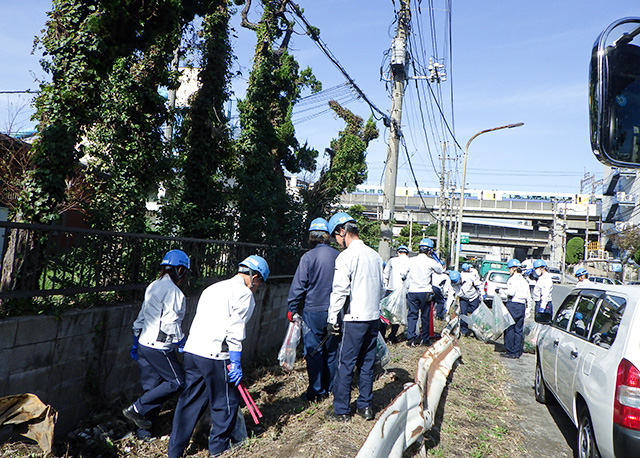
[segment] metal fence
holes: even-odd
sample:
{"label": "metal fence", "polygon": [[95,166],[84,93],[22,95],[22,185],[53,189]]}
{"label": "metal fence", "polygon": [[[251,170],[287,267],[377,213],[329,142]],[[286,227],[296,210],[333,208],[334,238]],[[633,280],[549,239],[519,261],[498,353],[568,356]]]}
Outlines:
{"label": "metal fence", "polygon": [[119,233],[87,229],[8,222],[0,222],[0,253],[1,263],[0,303],[8,299],[42,297],[58,295],[66,296],[87,293],[116,292],[134,292],[142,290],[157,276],[159,264],[164,254],[171,249],[183,249],[191,258],[191,272],[187,289],[197,290],[216,279],[232,276],[236,272],[238,263],[250,254],[258,254],[268,261],[272,277],[293,275],[304,249],[280,247],[255,244],[139,234]]}

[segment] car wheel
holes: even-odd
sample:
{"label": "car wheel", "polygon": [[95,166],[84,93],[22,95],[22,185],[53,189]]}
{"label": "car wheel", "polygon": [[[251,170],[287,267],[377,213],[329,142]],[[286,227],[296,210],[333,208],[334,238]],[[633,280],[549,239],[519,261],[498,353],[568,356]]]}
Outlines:
{"label": "car wheel", "polygon": [[578,442],[578,458],[600,458],[600,455],[598,451],[593,428],[593,424],[590,417],[588,409],[586,406],[582,406],[579,413]]}
{"label": "car wheel", "polygon": [[547,404],[551,403],[553,396],[547,387],[543,377],[542,371],[539,360],[536,359],[535,384],[534,382],[535,398],[538,402],[543,404]]}

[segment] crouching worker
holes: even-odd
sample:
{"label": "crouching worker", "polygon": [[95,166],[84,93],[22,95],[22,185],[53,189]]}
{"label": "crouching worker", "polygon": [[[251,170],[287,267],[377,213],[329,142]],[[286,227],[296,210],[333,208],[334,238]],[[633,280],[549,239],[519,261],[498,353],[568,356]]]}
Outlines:
{"label": "crouching worker", "polygon": [[205,289],[201,295],[184,350],[185,386],[176,406],[168,449],[170,458],[182,458],[196,424],[209,405],[211,424],[209,440],[209,452],[211,456],[218,456],[230,447],[231,434],[234,429],[241,396],[237,387],[243,376],[241,362],[242,343],[246,336],[246,325],[252,315],[255,305],[253,294],[268,277],[269,269],[267,262],[260,256],[251,255],[239,264],[238,272],[234,277],[214,284]]}
{"label": "crouching worker", "polygon": [[148,431],[152,425],[151,419],[158,413],[163,403],[176,393],[184,385],[184,372],[175,352],[176,347],[180,350],[184,344],[185,338],[181,328],[186,309],[186,299],[179,287],[190,268],[190,259],[182,250],[172,250],[166,253],[160,264],[160,277],[147,287],[141,309],[132,327],[134,336],[134,344],[130,351],[131,357],[138,362],[143,395],[123,411],[124,416],[139,428],[137,433],[139,437],[149,437]]}

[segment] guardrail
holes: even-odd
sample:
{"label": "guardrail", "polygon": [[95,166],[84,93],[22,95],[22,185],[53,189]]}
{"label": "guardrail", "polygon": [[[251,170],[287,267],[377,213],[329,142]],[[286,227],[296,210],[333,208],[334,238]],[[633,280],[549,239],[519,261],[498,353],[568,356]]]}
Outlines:
{"label": "guardrail", "polygon": [[455,317],[441,333],[441,338],[425,352],[419,361],[415,382],[407,383],[404,389],[381,414],[355,458],[401,458],[404,451],[427,431],[433,427],[436,412],[450,372],[457,359],[461,357],[461,351],[457,340],[453,334],[459,332],[459,317]]}
{"label": "guardrail", "polygon": [[0,300],[115,291],[142,291],[157,274],[160,261],[168,250],[178,248],[186,252],[191,260],[190,282],[193,288],[201,287],[206,280],[231,276],[236,271],[238,262],[251,254],[261,255],[268,261],[273,277],[293,275],[304,249],[255,244],[142,234],[120,233],[88,229],[8,222],[0,222],[0,253],[1,265]]}

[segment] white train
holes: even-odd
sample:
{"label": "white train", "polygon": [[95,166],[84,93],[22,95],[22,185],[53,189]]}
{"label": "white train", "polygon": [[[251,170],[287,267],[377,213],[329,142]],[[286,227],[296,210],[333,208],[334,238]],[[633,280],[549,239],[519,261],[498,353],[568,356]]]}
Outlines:
{"label": "white train", "polygon": [[[579,204],[585,204],[589,202],[590,194],[581,194],[550,192],[512,191],[484,190],[465,190],[465,199],[495,200],[536,201],[555,201]],[[383,190],[382,186],[363,185],[358,185],[353,194],[383,195]],[[414,187],[396,187],[396,197],[419,197],[418,188]],[[438,197],[440,193],[440,188],[424,188],[420,187],[420,194],[424,197]],[[454,198],[459,198],[460,192],[455,190],[453,193]],[[601,200],[601,196],[597,196],[597,200]]]}

